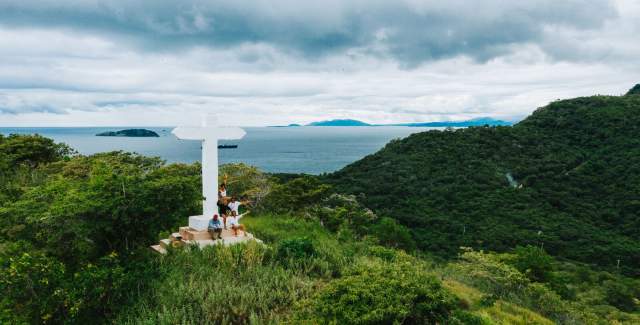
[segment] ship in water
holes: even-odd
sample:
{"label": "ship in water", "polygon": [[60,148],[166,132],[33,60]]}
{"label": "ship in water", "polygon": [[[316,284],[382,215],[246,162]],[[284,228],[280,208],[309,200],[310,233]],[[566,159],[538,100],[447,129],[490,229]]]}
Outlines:
{"label": "ship in water", "polygon": [[237,145],[229,144],[225,144],[223,145],[218,145],[218,149],[235,149],[239,146]]}

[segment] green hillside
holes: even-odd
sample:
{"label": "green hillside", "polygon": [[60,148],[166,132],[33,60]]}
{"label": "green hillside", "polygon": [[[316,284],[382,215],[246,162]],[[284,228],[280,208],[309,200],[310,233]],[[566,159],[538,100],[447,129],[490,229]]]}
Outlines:
{"label": "green hillside", "polygon": [[445,260],[417,250],[408,228],[363,206],[354,196],[337,194],[317,177],[294,175],[266,175],[254,167],[238,164],[221,166],[221,175],[229,175],[229,191],[250,199],[252,213],[242,221],[265,245],[252,242],[232,246],[169,248],[166,256],[152,253],[149,246],[184,224],[186,217],[201,210],[200,165],[166,164],[158,159],[118,151],[82,157],[66,146],[41,136],[0,136],[0,323],[5,324],[434,324],[638,324],[640,320],[640,283],[618,272],[596,270],[587,265],[555,259],[537,246],[510,247],[506,253],[484,252],[468,248],[457,250]]}
{"label": "green hillside", "polygon": [[338,192],[356,194],[362,202],[380,215],[391,217],[410,228],[419,248],[445,256],[453,256],[461,246],[500,251],[527,244],[542,247],[553,255],[613,269],[619,264],[621,269],[630,274],[640,274],[640,131],[640,98],[632,91],[626,96],[596,96],[557,101],[537,110],[530,116],[513,127],[474,127],[465,129],[425,132],[394,141],[378,152],[352,164],[326,178]]}

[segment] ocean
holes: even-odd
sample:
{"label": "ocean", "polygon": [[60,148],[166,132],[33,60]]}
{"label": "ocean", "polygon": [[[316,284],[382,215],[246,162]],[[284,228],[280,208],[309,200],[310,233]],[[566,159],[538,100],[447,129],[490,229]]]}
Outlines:
{"label": "ocean", "polygon": [[[297,173],[319,174],[338,170],[347,165],[379,150],[392,139],[403,138],[411,134],[439,128],[382,126],[378,127],[244,127],[247,134],[242,140],[220,141],[220,144],[238,144],[238,149],[219,149],[219,164],[240,162],[255,166],[266,172]],[[133,152],[148,156],[159,156],[168,163],[181,162],[189,163],[201,160],[200,141],[179,140],[171,134],[172,127],[143,127],[159,134],[159,138],[107,137],[99,137],[94,134],[106,131],[115,131],[133,127],[54,127],[22,128],[0,127],[0,134],[38,134],[68,144],[82,154],[88,155],[100,152],[119,150]]]}

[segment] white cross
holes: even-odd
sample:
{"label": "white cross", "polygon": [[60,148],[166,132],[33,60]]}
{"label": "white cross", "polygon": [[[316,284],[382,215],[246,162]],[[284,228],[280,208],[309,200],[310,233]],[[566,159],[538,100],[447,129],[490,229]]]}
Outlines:
{"label": "white cross", "polygon": [[202,184],[203,206],[203,216],[191,216],[189,219],[189,226],[195,229],[202,230],[206,229],[208,222],[217,211],[218,189],[218,139],[229,140],[243,138],[246,133],[243,129],[236,127],[217,127],[217,119],[215,115],[208,115],[203,118],[201,127],[177,127],[171,131],[178,139],[191,140],[202,140]]}

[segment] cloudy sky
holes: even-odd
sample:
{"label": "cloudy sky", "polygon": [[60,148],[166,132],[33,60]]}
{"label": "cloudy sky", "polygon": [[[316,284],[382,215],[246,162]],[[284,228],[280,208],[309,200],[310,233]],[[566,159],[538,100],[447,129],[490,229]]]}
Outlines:
{"label": "cloudy sky", "polygon": [[213,112],[234,125],[266,125],[309,122],[334,118],[353,118],[375,123],[456,120],[488,116],[508,120],[520,120],[538,107],[556,99],[595,94],[620,95],[640,81],[640,0],[490,0],[476,1],[454,0],[340,0],[305,1],[293,0],[209,1],[199,0],[0,0],[0,126],[159,125],[196,124],[202,113]]}

